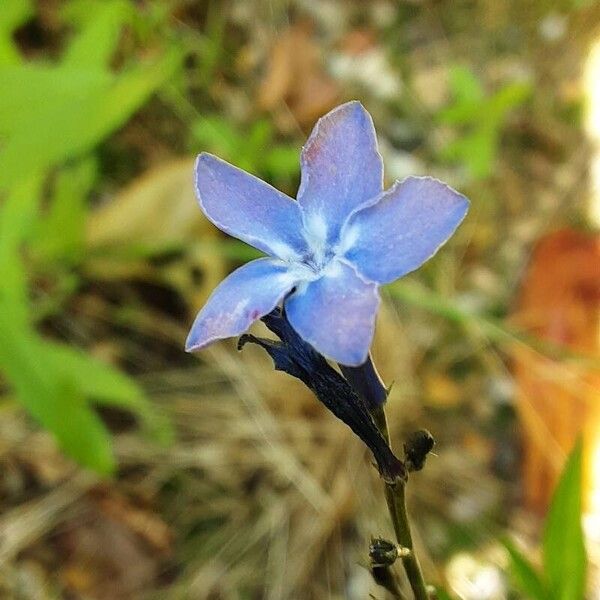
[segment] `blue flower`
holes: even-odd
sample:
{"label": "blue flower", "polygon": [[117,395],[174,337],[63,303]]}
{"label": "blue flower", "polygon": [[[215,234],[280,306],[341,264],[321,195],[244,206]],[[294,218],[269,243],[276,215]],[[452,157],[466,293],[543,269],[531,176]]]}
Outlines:
{"label": "blue flower", "polygon": [[371,117],[359,102],[349,102],[336,108],[319,120],[302,151],[301,162],[301,182],[296,201],[253,176],[207,153],[199,154],[195,169],[196,192],[202,211],[218,228],[268,254],[237,269],[216,288],[196,318],[186,342],[186,351],[198,350],[217,340],[240,335],[254,322],[270,312],[283,300],[288,320],[298,334],[321,354],[344,365],[357,366],[366,360],[373,336],[379,301],[378,286],[391,282],[418,268],[446,242],[466,215],[469,200],[448,186],[431,177],[410,177],[383,191],[383,166]]}

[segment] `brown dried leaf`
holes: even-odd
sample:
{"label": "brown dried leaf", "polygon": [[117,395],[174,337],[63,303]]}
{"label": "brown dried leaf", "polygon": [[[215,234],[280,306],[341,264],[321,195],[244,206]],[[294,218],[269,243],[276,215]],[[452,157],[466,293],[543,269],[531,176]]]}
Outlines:
{"label": "brown dried leaf", "polygon": [[116,491],[99,498],[99,505],[104,514],[125,525],[147,543],[159,552],[166,554],[170,553],[173,535],[167,524],[156,514],[147,509],[136,506],[127,498]]}
{"label": "brown dried leaf", "polygon": [[181,160],[176,160],[146,173],[117,194],[114,199],[102,205],[92,213],[88,221],[87,232],[87,241],[90,248],[95,248],[131,242],[144,242],[152,244],[158,244],[189,237],[193,234],[210,230],[198,208],[193,189],[193,158]]}
{"label": "brown dried leaf", "polygon": [[262,109],[274,110],[285,104],[300,125],[311,125],[316,119],[335,105],[339,95],[339,88],[332,78],[328,76],[323,67],[319,46],[314,39],[311,25],[305,22],[295,24],[278,37],[272,50],[266,74],[259,89],[258,102]]}
{"label": "brown dried leaf", "polygon": [[[588,478],[595,446],[600,442],[600,374],[597,370],[576,365],[566,365],[539,355],[521,346],[515,352],[515,374],[519,389],[517,401],[524,434],[524,480],[526,500],[530,508],[544,512],[566,456],[580,433],[584,432],[584,458],[587,462]],[[600,326],[600,237],[571,230],[563,230],[547,235],[535,249],[529,269],[523,283],[519,308],[516,319],[519,324],[541,338],[593,357],[600,357],[600,343],[598,337]]]}
{"label": "brown dried leaf", "polygon": [[[221,234],[203,215],[198,206],[193,187],[193,159],[176,160],[145,174],[91,214],[87,228],[87,243],[90,250],[95,252],[95,257],[87,261],[86,266],[89,272],[98,277],[111,279],[127,277],[161,281],[175,287],[193,308],[198,308],[226,273],[226,262],[217,248],[194,251],[202,243],[216,244]],[[157,249],[173,247],[183,248],[184,256],[176,261],[159,266],[151,265],[145,258],[122,260],[109,256],[117,251],[141,245]]]}

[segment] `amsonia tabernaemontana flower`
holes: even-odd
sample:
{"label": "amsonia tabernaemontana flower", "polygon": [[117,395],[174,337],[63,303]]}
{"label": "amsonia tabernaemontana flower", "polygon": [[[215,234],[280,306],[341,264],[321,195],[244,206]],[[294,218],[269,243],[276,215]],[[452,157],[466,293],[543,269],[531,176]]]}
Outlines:
{"label": "amsonia tabernaemontana flower", "polygon": [[202,212],[221,230],[265,252],[268,256],[249,262],[232,273],[217,287],[195,320],[186,343],[187,351],[198,350],[217,340],[240,335],[253,323],[283,302],[287,319],[298,334],[322,355],[343,365],[357,366],[366,361],[373,336],[379,301],[378,286],[391,282],[418,268],[446,242],[466,215],[469,203],[465,197],[438,180],[428,177],[408,177],[383,191],[383,166],[371,117],[359,102],[354,101],[339,106],[320,119],[302,150],[301,161],[301,181],[296,201],[257,178],[207,153],[199,154],[195,169],[196,192]]}

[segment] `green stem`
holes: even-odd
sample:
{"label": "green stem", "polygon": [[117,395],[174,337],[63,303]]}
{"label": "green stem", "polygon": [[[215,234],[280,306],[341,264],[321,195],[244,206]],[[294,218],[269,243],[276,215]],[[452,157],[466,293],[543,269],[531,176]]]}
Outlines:
{"label": "green stem", "polygon": [[[397,541],[401,546],[410,550],[409,554],[402,557],[404,568],[412,590],[416,600],[428,600],[429,597],[418,559],[415,553],[407,514],[405,496],[405,482],[399,482],[395,484],[385,484],[385,496],[392,521]],[[389,444],[389,435],[386,416],[382,405],[372,412],[375,423]]]}
{"label": "green stem", "polygon": [[[406,506],[405,495],[406,481],[399,481],[393,484],[385,483],[385,496],[392,521],[397,541],[400,546],[409,550],[406,556],[401,557],[408,580],[414,595],[415,600],[429,600],[429,596],[418,559],[415,555]],[[388,392],[379,375],[370,354],[365,363],[358,367],[349,367],[341,366],[341,370],[346,378],[365,402],[376,425],[391,449],[391,445],[384,407]]]}

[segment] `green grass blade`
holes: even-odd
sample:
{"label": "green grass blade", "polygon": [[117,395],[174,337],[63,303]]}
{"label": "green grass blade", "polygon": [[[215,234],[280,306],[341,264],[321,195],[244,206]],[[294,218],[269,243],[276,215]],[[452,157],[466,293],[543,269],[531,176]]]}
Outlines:
{"label": "green grass blade", "polygon": [[41,346],[35,333],[26,326],[11,319],[0,302],[0,367],[15,392],[18,399],[32,417],[53,434],[63,451],[83,465],[103,474],[108,474],[114,471],[115,463],[111,447],[110,435],[100,419],[89,405],[76,382],[63,377],[54,368],[49,368],[40,350]]}
{"label": "green grass blade", "polygon": [[133,13],[131,4],[118,0],[106,0],[102,3],[85,1],[66,6],[72,10],[65,10],[66,16],[78,17],[70,20],[83,21],[81,30],[71,42],[62,59],[63,66],[83,67],[93,69],[107,69],[110,64],[110,60],[116,49],[123,26],[132,19]]}
{"label": "green grass blade", "polygon": [[515,586],[530,600],[548,600],[551,596],[546,587],[544,580],[531,563],[510,540],[506,539],[503,543],[510,557],[510,565],[509,570],[511,578]]}
{"label": "green grass blade", "polygon": [[122,408],[130,411],[139,418],[148,434],[161,443],[166,444],[172,440],[173,432],[169,422],[157,412],[145,396],[143,391],[134,380],[114,367],[91,356],[77,348],[44,340],[41,346],[40,359],[44,361],[48,368],[60,374],[63,379],[77,381],[85,397],[100,404]]}
{"label": "green grass blade", "polygon": [[568,459],[553,497],[545,525],[543,540],[543,551],[544,569],[554,600],[583,600],[585,590],[587,560],[581,519],[582,515],[582,442],[579,438]]}

